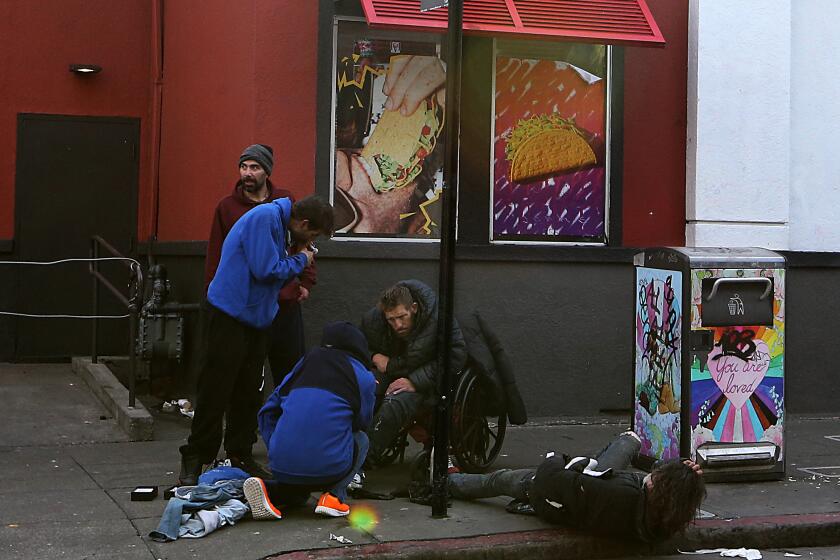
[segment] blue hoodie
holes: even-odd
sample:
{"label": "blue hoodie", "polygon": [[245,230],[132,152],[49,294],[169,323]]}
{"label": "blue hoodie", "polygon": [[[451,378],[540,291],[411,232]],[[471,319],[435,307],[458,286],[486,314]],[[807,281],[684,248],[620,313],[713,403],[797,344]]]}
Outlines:
{"label": "blue hoodie", "polygon": [[289,198],[281,198],[268,203],[259,205],[244,214],[234,225],[224,240],[218,269],[208,289],[207,298],[210,304],[236,319],[255,328],[262,329],[269,327],[278,311],[278,295],[285,283],[300,274],[308,263],[305,254],[287,255],[287,233],[292,204]]}
{"label": "blue hoodie", "polygon": [[325,327],[321,347],[310,350],[294,367],[259,412],[258,419],[260,432],[268,448],[269,466],[277,482],[301,485],[331,484],[348,474],[353,465],[354,453],[354,432],[365,431],[371,422],[374,407],[376,381],[369,369],[369,353],[366,339],[358,328],[347,322],[336,322]]}

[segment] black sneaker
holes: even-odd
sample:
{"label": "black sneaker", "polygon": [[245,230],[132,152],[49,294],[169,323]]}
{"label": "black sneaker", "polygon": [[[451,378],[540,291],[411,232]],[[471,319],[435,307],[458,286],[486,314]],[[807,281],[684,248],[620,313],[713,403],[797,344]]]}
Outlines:
{"label": "black sneaker", "polygon": [[230,461],[230,465],[246,472],[252,477],[256,477],[265,480],[269,480],[273,479],[273,474],[251,456],[241,457],[228,455],[227,459]]}
{"label": "black sneaker", "polygon": [[506,511],[509,513],[527,515],[537,515],[532,505],[527,501],[520,500],[518,499],[514,499],[506,505]]}
{"label": "black sneaker", "polygon": [[179,476],[179,485],[184,486],[194,486],[197,484],[197,480],[202,471],[203,464],[201,460],[195,457],[186,456],[182,456],[181,463],[181,468]]}

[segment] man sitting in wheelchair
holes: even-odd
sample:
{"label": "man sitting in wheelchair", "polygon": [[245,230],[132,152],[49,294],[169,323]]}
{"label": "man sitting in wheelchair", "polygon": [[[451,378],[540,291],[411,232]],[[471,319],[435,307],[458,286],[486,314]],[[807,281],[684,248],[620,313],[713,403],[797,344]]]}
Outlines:
{"label": "man sitting in wheelchair", "polygon": [[[362,320],[362,330],[367,339],[377,380],[377,409],[368,432],[370,442],[369,461],[375,464],[390,449],[401,430],[410,424],[420,407],[434,404],[438,397],[437,390],[438,368],[436,346],[438,316],[436,292],[419,280],[404,280],[388,288],[381,294],[377,306],[366,313]],[[463,368],[467,359],[467,350],[463,335],[456,321],[453,328],[451,354],[451,371],[456,372]],[[352,487],[359,488],[362,477],[357,477]]]}

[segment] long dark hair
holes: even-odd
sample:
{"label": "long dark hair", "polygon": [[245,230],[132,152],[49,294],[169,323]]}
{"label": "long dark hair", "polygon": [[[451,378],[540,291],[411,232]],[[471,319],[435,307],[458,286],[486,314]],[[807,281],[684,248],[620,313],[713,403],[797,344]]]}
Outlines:
{"label": "long dark hair", "polygon": [[662,462],[651,473],[652,487],[647,490],[647,504],[645,516],[646,525],[652,534],[663,539],[683,530],[694,519],[696,512],[706,495],[705,485],[702,476],[678,459]]}

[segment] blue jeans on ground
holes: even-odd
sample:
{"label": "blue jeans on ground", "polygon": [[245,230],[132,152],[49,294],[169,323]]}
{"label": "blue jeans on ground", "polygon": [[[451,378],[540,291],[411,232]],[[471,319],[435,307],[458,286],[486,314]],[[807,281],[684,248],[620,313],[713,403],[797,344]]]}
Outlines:
{"label": "blue jeans on ground", "polygon": [[[486,474],[477,474],[457,473],[448,475],[449,490],[454,498],[463,499],[476,499],[500,496],[508,496],[518,500],[527,501],[529,489],[536,472],[537,468],[528,468],[515,470],[505,469]],[[604,471],[610,468],[618,470],[627,468],[638,453],[640,448],[640,443],[637,437],[627,432],[620,435],[596,455],[598,462],[597,471]]]}
{"label": "blue jeans on ground", "polygon": [[223,504],[231,499],[244,500],[243,480],[223,480],[210,484],[200,484],[196,486],[179,488],[175,493],[174,497],[169,500],[156,530],[149,533],[152,539],[159,542],[165,542],[179,539],[179,530],[183,513],[206,509],[211,506]]}
{"label": "blue jeans on ground", "polygon": [[269,480],[264,481],[269,498],[275,506],[299,506],[304,504],[308,498],[310,493],[318,491],[328,491],[343,502],[347,502],[347,488],[356,473],[360,472],[366,458],[369,446],[368,436],[364,431],[354,432],[354,459],[353,464],[349,472],[339,480],[318,484],[299,484],[280,483]]}

